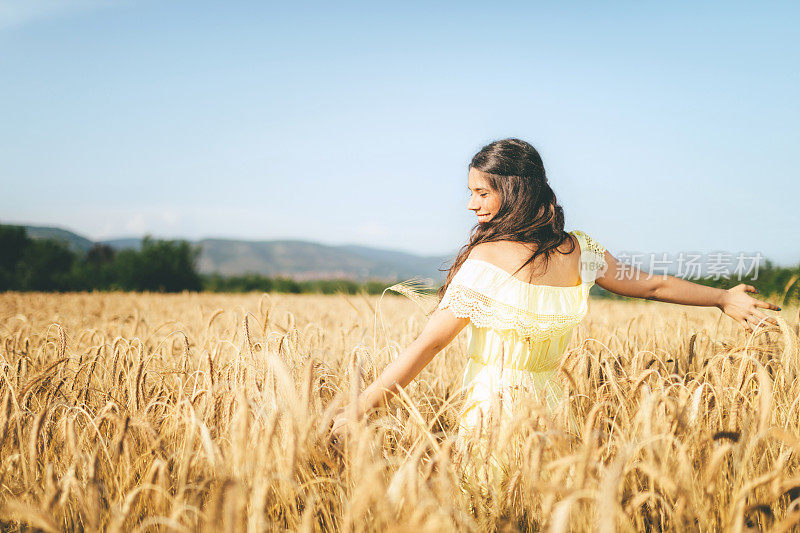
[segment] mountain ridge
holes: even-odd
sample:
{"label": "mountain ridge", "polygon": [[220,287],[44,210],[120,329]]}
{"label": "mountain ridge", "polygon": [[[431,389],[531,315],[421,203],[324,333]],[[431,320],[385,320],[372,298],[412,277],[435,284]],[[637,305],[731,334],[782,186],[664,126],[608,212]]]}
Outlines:
{"label": "mountain ridge", "polygon": [[[225,276],[255,274],[273,277],[283,276],[298,280],[323,279],[336,279],[397,281],[415,277],[430,278],[436,282],[442,282],[445,274],[438,269],[444,267],[449,257],[419,255],[397,250],[377,248],[355,244],[329,245],[307,240],[291,239],[263,240],[246,240],[231,238],[207,238],[196,240],[183,239],[200,247],[201,251],[198,261],[198,270],[203,274],[219,274]],[[53,238],[65,243],[74,251],[84,253],[97,244],[106,244],[117,250],[138,249],[141,245],[142,237],[123,237],[94,241],[67,228],[23,225],[32,238]]]}

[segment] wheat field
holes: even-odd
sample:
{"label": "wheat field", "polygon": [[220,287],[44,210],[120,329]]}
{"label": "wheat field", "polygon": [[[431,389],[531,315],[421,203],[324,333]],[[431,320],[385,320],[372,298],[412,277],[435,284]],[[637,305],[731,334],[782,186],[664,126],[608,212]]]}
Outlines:
{"label": "wheat field", "polygon": [[481,465],[454,446],[462,374],[466,360],[466,330],[428,365],[401,395],[363,420],[341,450],[328,445],[324,428],[335,410],[373,380],[421,330],[434,301],[414,302],[399,295],[361,296],[83,293],[73,294],[4,293],[0,295],[0,520],[3,530],[218,531],[701,531],[792,530],[800,521],[800,351],[797,307],[784,306],[777,326],[761,327],[750,337],[717,310],[647,302],[591,301],[589,314],[577,328],[562,364],[565,393],[580,426],[579,436],[564,430],[562,410],[548,416],[535,401],[525,405],[511,423],[494,429],[493,442],[512,456],[510,475],[494,483],[476,473]]}

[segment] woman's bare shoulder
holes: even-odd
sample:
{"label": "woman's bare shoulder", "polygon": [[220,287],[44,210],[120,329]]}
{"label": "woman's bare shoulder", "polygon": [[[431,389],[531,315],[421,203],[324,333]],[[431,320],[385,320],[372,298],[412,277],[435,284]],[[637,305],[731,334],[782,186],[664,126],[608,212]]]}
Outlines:
{"label": "woman's bare shoulder", "polygon": [[[531,243],[524,243],[516,241],[496,241],[476,245],[469,253],[468,258],[479,260],[491,263],[502,268],[507,271],[515,271],[528,260],[536,250],[536,245]],[[560,268],[567,268],[578,260],[574,257],[580,254],[579,242],[573,234],[557,248],[562,253],[550,254],[550,260],[556,259],[554,265]],[[573,241],[575,246],[571,248],[569,240]]]}
{"label": "woman's bare shoulder", "polygon": [[507,269],[514,266],[518,262],[521,257],[529,257],[534,250],[530,244],[512,241],[495,241],[493,242],[481,243],[472,248],[467,257],[472,259],[485,261]]}

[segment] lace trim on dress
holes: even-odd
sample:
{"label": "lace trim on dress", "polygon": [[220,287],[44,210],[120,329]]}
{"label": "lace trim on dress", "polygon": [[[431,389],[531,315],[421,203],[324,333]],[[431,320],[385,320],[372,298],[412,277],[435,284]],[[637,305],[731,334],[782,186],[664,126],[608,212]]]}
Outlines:
{"label": "lace trim on dress", "polygon": [[584,236],[586,240],[587,248],[588,248],[598,254],[603,255],[605,251],[605,248],[592,238],[588,235],[584,233]]}
{"label": "lace trim on dress", "polygon": [[605,272],[608,266],[604,256],[606,249],[599,243],[584,232],[579,230],[575,230],[570,232],[583,240],[582,253],[581,257],[582,279],[583,282],[594,281],[598,273]]}
{"label": "lace trim on dress", "polygon": [[493,299],[481,293],[460,284],[451,284],[439,305],[439,309],[450,308],[454,315],[460,318],[469,318],[476,327],[489,328],[500,330],[515,330],[520,336],[534,340],[542,340],[556,336],[562,335],[579,323],[588,310],[583,304],[578,312],[569,314],[543,314],[529,312]]}

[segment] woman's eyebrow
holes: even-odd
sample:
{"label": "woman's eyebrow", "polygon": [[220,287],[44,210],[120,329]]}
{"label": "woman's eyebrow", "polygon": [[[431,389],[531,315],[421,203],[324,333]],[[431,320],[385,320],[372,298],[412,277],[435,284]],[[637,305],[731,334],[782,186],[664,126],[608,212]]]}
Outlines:
{"label": "woman's eyebrow", "polygon": [[[488,191],[488,189],[480,187],[478,187],[474,189],[476,190],[474,191]],[[470,187],[466,187],[471,191],[472,189]]]}

